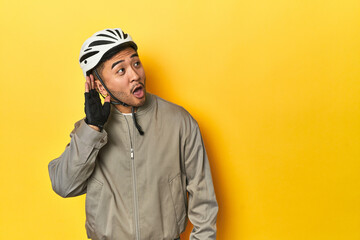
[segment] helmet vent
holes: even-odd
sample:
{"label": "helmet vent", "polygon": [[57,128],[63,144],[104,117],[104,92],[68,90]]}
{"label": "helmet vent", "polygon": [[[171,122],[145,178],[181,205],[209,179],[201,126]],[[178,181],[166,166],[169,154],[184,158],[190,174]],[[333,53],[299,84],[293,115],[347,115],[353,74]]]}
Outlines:
{"label": "helmet vent", "polygon": [[108,29],[105,30],[111,33],[116,36],[116,34],[112,31]]}
{"label": "helmet vent", "polygon": [[84,50],[84,52],[91,50],[93,48],[87,48],[89,49]]}
{"label": "helmet vent", "polygon": [[89,52],[83,55],[80,59],[80,63],[90,57],[100,52],[98,51],[92,51],[94,52]]}
{"label": "helmet vent", "polygon": [[112,39],[117,40],[117,39],[111,36],[104,34],[99,34],[95,36],[100,36],[107,37]]}
{"label": "helmet vent", "polygon": [[116,29],[115,30],[116,32],[121,39],[123,38],[119,31]]}
{"label": "helmet vent", "polygon": [[97,40],[99,41],[95,41],[91,43],[88,47],[89,47],[100,45],[109,44],[116,43],[112,41],[101,40]]}

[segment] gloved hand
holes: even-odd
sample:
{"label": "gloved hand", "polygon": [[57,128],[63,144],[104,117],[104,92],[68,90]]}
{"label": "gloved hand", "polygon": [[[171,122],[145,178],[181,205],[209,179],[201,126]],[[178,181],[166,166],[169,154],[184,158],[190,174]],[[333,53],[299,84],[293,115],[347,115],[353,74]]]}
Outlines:
{"label": "gloved hand", "polygon": [[99,93],[95,90],[95,86],[94,79],[92,74],[91,73],[89,78],[89,76],[86,77],[85,90],[85,113],[86,115],[85,122],[89,125],[97,126],[100,130],[100,132],[103,128],[103,127],[107,120],[110,113],[110,97],[109,95],[105,98],[104,103],[104,105],[101,104],[101,99],[100,101]]}

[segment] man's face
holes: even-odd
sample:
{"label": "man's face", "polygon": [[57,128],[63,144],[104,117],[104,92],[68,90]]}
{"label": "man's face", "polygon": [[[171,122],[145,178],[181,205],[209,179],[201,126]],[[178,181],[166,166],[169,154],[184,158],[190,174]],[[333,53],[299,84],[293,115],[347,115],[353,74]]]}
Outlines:
{"label": "man's face", "polygon": [[104,66],[101,72],[102,78],[106,86],[113,95],[121,101],[131,106],[140,107],[145,103],[146,96],[145,98],[146,93],[145,82],[146,78],[144,70],[137,53],[133,48],[129,47],[121,51],[115,55],[110,59],[104,62]]}

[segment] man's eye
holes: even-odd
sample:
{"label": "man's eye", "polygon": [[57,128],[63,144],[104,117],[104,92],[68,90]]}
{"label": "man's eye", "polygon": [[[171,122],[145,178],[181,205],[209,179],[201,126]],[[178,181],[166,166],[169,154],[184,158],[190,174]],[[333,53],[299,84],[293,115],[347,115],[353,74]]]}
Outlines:
{"label": "man's eye", "polygon": [[140,64],[140,62],[135,62],[134,64],[135,66],[139,66]]}
{"label": "man's eye", "polygon": [[124,72],[124,68],[122,68],[118,70],[118,73],[123,73]]}

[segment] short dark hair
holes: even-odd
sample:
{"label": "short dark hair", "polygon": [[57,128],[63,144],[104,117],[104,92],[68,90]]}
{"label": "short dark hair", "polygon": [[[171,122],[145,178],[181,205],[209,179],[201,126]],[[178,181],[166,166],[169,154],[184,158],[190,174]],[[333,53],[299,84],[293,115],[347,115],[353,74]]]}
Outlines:
{"label": "short dark hair", "polygon": [[[112,48],[105,53],[102,57],[99,62],[91,71],[91,72],[96,78],[96,76],[94,73],[95,68],[102,79],[103,78],[102,73],[102,71],[104,67],[104,63],[108,60],[110,59],[118,53],[126,48],[131,47],[136,51],[138,50],[134,47],[134,45],[128,42],[121,44]],[[104,82],[104,79],[103,80]]]}

